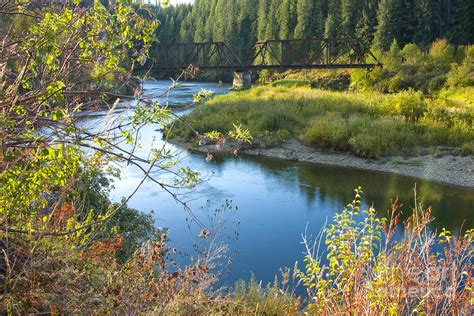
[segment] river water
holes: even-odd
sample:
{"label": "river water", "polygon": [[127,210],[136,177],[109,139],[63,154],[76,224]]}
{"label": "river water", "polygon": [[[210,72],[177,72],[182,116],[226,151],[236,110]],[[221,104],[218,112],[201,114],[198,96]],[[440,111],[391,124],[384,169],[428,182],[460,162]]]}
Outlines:
{"label": "river water", "polygon": [[[182,252],[179,261],[188,263],[195,255],[195,247],[206,243],[198,235],[201,228],[189,221],[195,216],[214,231],[220,231],[219,240],[225,240],[229,246],[228,254],[232,260],[221,277],[222,284],[231,284],[238,279],[248,279],[253,273],[258,281],[271,282],[281,267],[293,267],[295,261],[302,261],[304,248],[301,242],[301,235],[305,232],[316,235],[327,221],[353,199],[354,188],[362,186],[365,192],[364,205],[373,204],[382,216],[390,208],[390,200],[398,196],[403,205],[404,212],[409,213],[414,204],[413,186],[417,187],[417,198],[426,206],[432,206],[435,219],[431,227],[438,230],[443,228],[455,230],[462,225],[471,229],[474,223],[474,190],[391,174],[386,174],[353,169],[285,161],[274,159],[244,156],[221,158],[207,163],[203,154],[190,154],[169,143],[167,147],[180,153],[182,164],[200,172],[209,180],[179,198],[188,203],[193,213],[189,213],[169,195],[148,181],[130,200],[129,206],[147,212],[154,211],[157,226],[168,228],[172,246]],[[203,88],[212,90],[219,94],[228,92],[229,86],[218,87],[215,83],[196,82],[194,86],[188,86],[175,89],[159,99],[163,104],[167,102],[172,106],[190,104],[193,94]],[[134,169],[123,167],[121,180],[115,180],[112,197],[115,201],[131,193],[143,175]],[[144,153],[149,147],[162,145],[161,135],[156,126],[148,126],[142,131],[141,140],[145,146],[141,149]],[[158,97],[167,91],[170,81],[147,81],[143,86],[148,97]],[[214,212],[226,201],[238,210],[231,212]]]}

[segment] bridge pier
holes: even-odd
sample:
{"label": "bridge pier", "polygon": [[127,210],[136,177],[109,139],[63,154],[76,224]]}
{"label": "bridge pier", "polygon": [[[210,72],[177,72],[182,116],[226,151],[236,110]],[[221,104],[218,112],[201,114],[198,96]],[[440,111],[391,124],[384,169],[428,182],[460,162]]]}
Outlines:
{"label": "bridge pier", "polygon": [[251,72],[249,71],[241,71],[239,72],[235,71],[233,77],[233,84],[232,89],[237,90],[250,88],[251,86]]}

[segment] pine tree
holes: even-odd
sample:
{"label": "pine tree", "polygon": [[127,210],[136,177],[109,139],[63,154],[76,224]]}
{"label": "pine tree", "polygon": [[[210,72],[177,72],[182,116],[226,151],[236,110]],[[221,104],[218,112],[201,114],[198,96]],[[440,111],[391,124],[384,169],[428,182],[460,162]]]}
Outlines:
{"label": "pine tree", "polygon": [[403,18],[398,15],[401,10],[401,0],[381,0],[379,4],[377,15],[377,19],[378,23],[374,37],[374,45],[379,48],[383,50],[387,50],[390,46],[393,40],[398,40],[400,37],[400,30],[402,23]]}
{"label": "pine tree", "polygon": [[267,21],[265,33],[265,38],[266,40],[273,39],[278,39],[279,35],[279,27],[277,17],[279,5],[280,0],[271,0],[270,3],[267,14]]}
{"label": "pine tree", "polygon": [[341,0],[328,0],[328,14],[325,25],[325,32],[324,30],[325,37],[336,37],[343,34],[343,29],[341,24],[342,20],[341,15]]}
{"label": "pine tree", "polygon": [[156,16],[162,23],[157,32],[159,40],[163,42],[224,41],[233,46],[236,54],[244,60],[250,57],[252,47],[256,40],[297,38],[355,36],[362,38],[368,44],[373,44],[385,50],[389,48],[393,40],[397,40],[398,44],[403,46],[407,43],[412,42],[426,46],[437,38],[448,38],[453,44],[469,44],[474,42],[474,0],[231,0],[195,0],[194,5],[178,5],[167,9],[159,8]]}
{"label": "pine tree", "polygon": [[166,41],[168,43],[174,43],[176,42],[176,38],[175,21],[174,16],[171,16],[169,20],[166,22],[168,22],[166,28],[167,32]]}
{"label": "pine tree", "polygon": [[291,30],[291,20],[292,22],[290,3],[293,1],[289,0],[281,0],[281,2],[278,8],[277,13],[278,22],[279,28],[279,38],[282,39],[286,39],[290,38]]}
{"label": "pine tree", "polygon": [[313,0],[298,0],[297,5],[297,23],[295,28],[295,32],[294,34],[295,38],[307,38],[312,36],[311,23],[312,15],[311,15],[313,7]]}
{"label": "pine tree", "polygon": [[430,43],[434,40],[440,36],[440,12],[439,1],[435,0],[415,0],[415,8],[416,16],[415,20],[416,22],[416,26],[413,38],[411,40],[419,44],[426,45]]}
{"label": "pine tree", "polygon": [[264,40],[266,35],[267,16],[268,12],[269,4],[269,0],[259,0],[258,9],[258,27],[257,34],[258,40]]}
{"label": "pine tree", "polygon": [[227,24],[226,26],[227,13],[225,9],[225,3],[229,1],[223,0],[217,0],[216,6],[215,9],[215,15],[213,23],[213,40],[216,41],[224,41],[227,32],[231,31],[226,29]]}
{"label": "pine tree", "polygon": [[254,44],[257,40],[257,14],[255,10],[258,4],[258,0],[241,0],[239,3],[238,25],[240,30],[240,42],[238,55],[243,62],[249,60],[252,54],[252,48]]}
{"label": "pine tree", "polygon": [[474,4],[472,0],[452,0],[453,4],[452,15],[450,23],[450,28],[449,37],[452,42],[456,44],[460,44],[465,45],[474,43]]}
{"label": "pine tree", "polygon": [[324,34],[325,27],[325,23],[327,16],[327,0],[314,0],[313,3],[312,21],[311,34],[312,37],[322,37]]}
{"label": "pine tree", "polygon": [[289,27],[288,38],[293,38],[294,36],[295,30],[297,23],[297,1],[295,0],[290,0],[290,16]]}
{"label": "pine tree", "polygon": [[[360,1],[356,0],[342,0],[340,5],[341,17],[341,29],[340,34],[344,36],[350,37],[354,37],[356,33],[357,22],[360,18],[360,12],[361,14],[360,5]],[[365,2],[367,1],[362,1]]]}
{"label": "pine tree", "polygon": [[371,44],[373,40],[375,31],[377,24],[377,10],[378,0],[364,0],[359,20],[356,29],[356,33],[357,37],[361,38],[366,44]]}
{"label": "pine tree", "polygon": [[[399,25],[398,26],[397,43],[402,47],[409,43],[413,42],[413,39],[415,35],[417,26],[417,17],[416,0],[399,0],[398,8],[399,12],[397,16]],[[435,0],[434,1],[439,1]]]}

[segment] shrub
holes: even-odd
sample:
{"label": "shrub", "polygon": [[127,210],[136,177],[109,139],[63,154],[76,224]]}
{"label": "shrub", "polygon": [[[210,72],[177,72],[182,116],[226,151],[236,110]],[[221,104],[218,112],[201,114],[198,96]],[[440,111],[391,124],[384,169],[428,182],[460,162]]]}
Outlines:
{"label": "shrub", "polygon": [[463,106],[457,106],[454,104],[450,104],[447,100],[439,99],[434,100],[429,100],[427,103],[426,119],[427,118],[435,122],[440,123],[450,128],[456,126],[465,125],[467,129],[472,129],[472,126],[474,118],[474,110],[471,108]]}
{"label": "shrub", "polygon": [[[292,136],[296,136],[306,145],[346,150],[365,157],[379,157],[400,151],[407,154],[414,153],[415,146],[460,146],[470,140],[474,132],[472,128],[473,111],[463,103],[450,100],[422,98],[421,93],[410,90],[395,94],[338,92],[304,88],[289,89],[284,87],[261,86],[250,90],[216,97],[196,109],[185,119],[200,133],[216,130],[222,133],[232,129],[232,122],[240,122],[256,137],[261,137],[266,146],[275,146],[285,141]],[[184,123],[176,122],[176,136],[185,135],[191,139],[195,138],[193,132]]]}
{"label": "shrub", "polygon": [[272,109],[264,112],[261,117],[257,120],[255,124],[259,130],[276,131],[284,129],[291,130],[294,128],[294,124],[297,124],[297,119],[290,113],[281,109]]}
{"label": "shrub", "polygon": [[404,116],[407,122],[416,122],[422,117],[426,110],[426,106],[421,92],[416,92],[412,90],[406,90],[408,91],[403,91],[396,94],[391,97],[386,99],[387,104],[384,106],[387,108],[391,108],[395,114]]}
{"label": "shrub", "polygon": [[417,143],[415,133],[406,125],[401,123],[397,123],[387,119],[374,119],[367,117],[359,117],[355,116],[349,120],[349,128],[351,131],[351,136],[348,142],[352,151],[358,155],[374,158],[391,154],[397,151],[404,152],[409,152]]}
{"label": "shrub", "polygon": [[[355,87],[363,91],[397,92],[409,89],[419,90],[434,96],[440,91],[459,86],[469,86],[474,84],[474,69],[473,71],[474,49],[471,45],[465,48],[460,47],[455,50],[446,40],[438,40],[432,44],[428,52],[424,51],[415,44],[410,43],[401,49],[394,42],[388,52],[378,54],[379,58],[384,68],[375,68],[369,74],[362,70],[353,70],[351,78],[351,86]],[[456,53],[466,50],[464,56]]]}
{"label": "shrub", "polygon": [[465,56],[462,64],[454,64],[449,72],[447,76],[447,88],[461,87],[474,86],[474,45],[471,45],[465,48]]}
{"label": "shrub", "polygon": [[435,77],[430,80],[429,81],[427,89],[429,93],[434,94],[442,89],[445,84],[447,80],[447,75],[443,74]]}
{"label": "shrub", "polygon": [[422,63],[424,58],[424,53],[416,44],[410,43],[405,45],[401,51],[401,55],[404,59],[404,63],[417,65]]}
{"label": "shrub", "polygon": [[[236,283],[231,296],[235,302],[241,302],[242,309],[239,314],[250,314],[269,315],[293,315],[298,312],[301,304],[300,299],[294,295],[284,287],[287,281],[287,275],[280,285],[276,280],[274,284],[269,284],[264,288],[261,283],[257,283],[253,275],[248,283],[241,281]],[[229,314],[235,314],[235,309],[233,313]]]}
{"label": "shrub", "polygon": [[321,76],[314,78],[311,84],[312,87],[315,88],[323,89],[340,91],[347,90],[350,86],[350,76],[346,73],[329,73],[331,74]]}
{"label": "shrub", "polygon": [[[302,282],[307,291],[310,302],[307,312],[311,314],[385,315],[410,314],[462,314],[470,309],[473,281],[472,277],[473,261],[472,243],[474,238],[474,230],[469,230],[462,236],[455,237],[448,231],[443,230],[438,236],[428,228],[431,218],[431,209],[424,210],[416,205],[412,214],[404,223],[404,234],[401,240],[394,240],[398,227],[400,212],[396,201],[392,203],[392,208],[387,218],[379,219],[373,206],[365,210],[361,208],[362,189],[356,189],[355,199],[342,212],[335,215],[332,224],[323,230],[321,239],[314,240],[314,245],[307,237],[303,239],[307,249],[304,269],[296,269],[295,274]],[[316,252],[321,241],[325,241],[328,250],[324,254]]]}
{"label": "shrub", "polygon": [[315,119],[308,128],[305,133],[302,134],[301,139],[305,144],[326,147],[331,147],[339,149],[345,149],[347,146],[347,141],[350,134],[346,123],[341,116],[333,112],[331,112]]}
{"label": "shrub", "polygon": [[455,51],[453,46],[449,44],[446,39],[441,39],[433,42],[429,50],[429,54],[434,64],[438,67],[449,67],[455,60]]}

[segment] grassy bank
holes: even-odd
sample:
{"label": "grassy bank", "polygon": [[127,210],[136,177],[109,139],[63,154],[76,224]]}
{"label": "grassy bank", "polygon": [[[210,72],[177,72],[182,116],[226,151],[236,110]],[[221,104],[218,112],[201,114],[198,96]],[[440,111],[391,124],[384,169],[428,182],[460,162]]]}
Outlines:
{"label": "grassy bank", "polygon": [[[195,109],[186,119],[198,132],[218,131],[224,133],[232,129],[233,123],[241,124],[251,132],[258,146],[276,146],[293,136],[306,145],[348,151],[360,156],[369,157],[377,157],[395,154],[416,154],[427,150],[435,152],[437,146],[453,147],[453,153],[468,155],[474,152],[474,131],[472,125],[474,110],[471,106],[442,99],[428,99],[418,92],[406,91],[395,94],[384,94],[376,92],[343,92],[325,91],[283,82],[283,84],[257,87],[249,90],[216,97]],[[194,135],[190,129],[179,122],[173,132],[173,136],[183,141],[194,141]]]}

